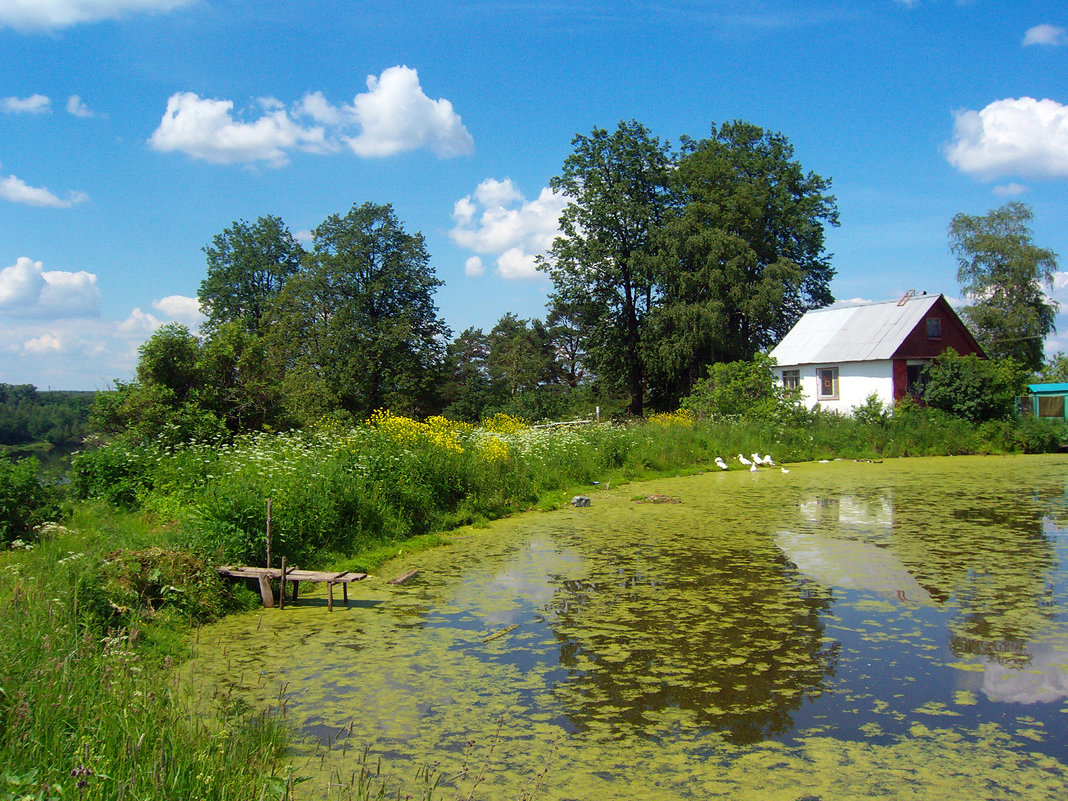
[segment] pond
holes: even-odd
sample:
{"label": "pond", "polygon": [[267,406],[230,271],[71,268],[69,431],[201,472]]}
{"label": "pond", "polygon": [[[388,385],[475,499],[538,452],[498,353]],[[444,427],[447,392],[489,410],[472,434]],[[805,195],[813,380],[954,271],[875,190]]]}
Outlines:
{"label": "pond", "polygon": [[236,616],[203,631],[187,674],[203,698],[211,690],[259,707],[284,702],[289,719],[309,736],[293,760],[306,798],[347,797],[341,789],[365,760],[381,765],[391,789],[420,798],[427,784],[454,778],[473,798],[844,799],[857,798],[1064,799],[1068,788],[1068,456],[968,457],[795,465],[788,472],[731,470],[613,488],[591,487],[592,506],[523,516],[458,533],[452,545],[389,564],[382,579],[415,566],[420,575],[398,588],[374,578],[352,587],[353,604],[327,613],[322,595],[303,598],[297,606]]}

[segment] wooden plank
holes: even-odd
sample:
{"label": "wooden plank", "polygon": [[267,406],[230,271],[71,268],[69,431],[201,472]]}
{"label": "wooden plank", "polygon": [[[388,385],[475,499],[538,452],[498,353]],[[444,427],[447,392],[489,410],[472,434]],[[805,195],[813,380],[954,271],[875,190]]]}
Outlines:
{"label": "wooden plank", "polygon": [[419,573],[419,569],[412,569],[387,581],[386,583],[392,585],[401,585]]}

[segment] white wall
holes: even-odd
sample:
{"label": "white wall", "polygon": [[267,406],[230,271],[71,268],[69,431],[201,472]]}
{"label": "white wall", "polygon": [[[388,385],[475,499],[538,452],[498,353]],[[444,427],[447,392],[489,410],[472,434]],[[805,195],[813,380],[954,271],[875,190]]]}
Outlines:
{"label": "white wall", "polygon": [[[810,408],[818,401],[823,409],[848,415],[853,408],[863,404],[872,393],[876,393],[884,404],[893,405],[892,360],[882,361],[831,363],[826,364],[779,367],[773,369],[781,382],[783,369],[799,369],[801,386],[805,405]],[[817,368],[838,367],[839,385],[839,400],[818,399]]]}

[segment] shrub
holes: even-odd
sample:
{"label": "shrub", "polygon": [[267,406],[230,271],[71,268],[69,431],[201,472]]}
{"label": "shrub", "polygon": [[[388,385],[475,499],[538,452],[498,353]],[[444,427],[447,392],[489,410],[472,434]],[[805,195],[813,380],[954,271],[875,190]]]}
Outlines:
{"label": "shrub", "polygon": [[774,360],[763,354],[757,354],[752,361],[720,362],[709,366],[709,375],[696,383],[691,394],[682,400],[681,407],[705,419],[735,419],[758,420],[786,419],[799,420],[804,416],[804,410],[799,403],[799,393],[785,389],[776,379],[772,370]]}
{"label": "shrub", "polygon": [[922,396],[925,403],[934,408],[943,410],[974,423],[1011,416],[1014,409],[1014,399],[1022,391],[1026,373],[1021,366],[1010,359],[988,360],[975,355],[960,356],[951,348],[925,366],[924,373],[925,383]]}
{"label": "shrub", "polygon": [[0,541],[5,543],[28,536],[35,527],[58,514],[54,491],[42,485],[39,478],[40,465],[36,458],[30,457],[14,461],[0,458]]}

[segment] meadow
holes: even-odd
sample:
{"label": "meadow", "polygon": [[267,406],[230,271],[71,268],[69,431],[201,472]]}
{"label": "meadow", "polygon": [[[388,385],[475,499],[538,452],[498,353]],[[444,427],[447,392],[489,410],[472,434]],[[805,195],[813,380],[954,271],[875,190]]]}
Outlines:
{"label": "meadow", "polygon": [[[556,508],[595,486],[716,469],[716,455],[741,470],[736,454],[769,453],[780,463],[821,459],[1054,450],[1060,446],[1062,430],[1035,420],[974,425],[928,409],[903,409],[892,418],[878,412],[849,419],[808,413],[802,421],[781,415],[757,420],[699,420],[685,410],[632,423],[537,428],[501,414],[476,427],[435,417],[420,421],[382,411],[355,428],[327,420],[304,431],[250,434],[227,442],[132,446],[120,441],[74,456],[66,500],[51,494],[41,502],[66,508],[63,524],[40,524],[33,514],[8,515],[0,566],[0,799],[94,798],[285,798],[295,778],[287,769],[283,700],[272,710],[250,710],[221,695],[207,719],[194,714],[175,683],[173,666],[185,658],[198,625],[259,602],[247,589],[222,585],[212,566],[224,562],[265,563],[267,499],[272,500],[272,558],[307,567],[372,570],[401,550],[433,546],[443,531],[527,510]],[[0,508],[10,504],[5,492],[24,491],[23,468],[0,474]]]}

